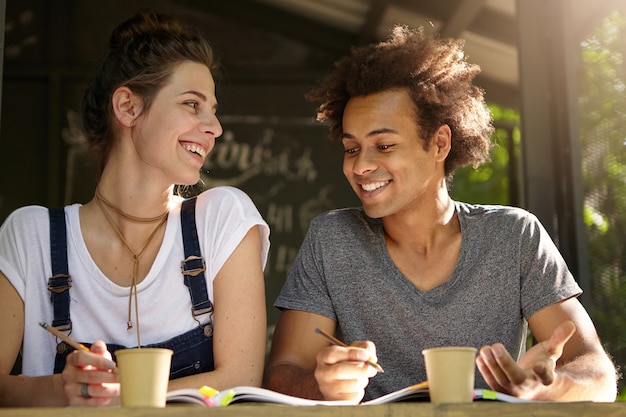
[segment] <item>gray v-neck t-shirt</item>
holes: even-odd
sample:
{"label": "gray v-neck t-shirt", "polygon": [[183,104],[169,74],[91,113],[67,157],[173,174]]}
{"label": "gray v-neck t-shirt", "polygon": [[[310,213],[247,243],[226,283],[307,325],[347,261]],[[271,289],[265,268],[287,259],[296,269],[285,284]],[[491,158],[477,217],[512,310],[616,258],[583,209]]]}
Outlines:
{"label": "gray v-neck t-shirt", "polygon": [[[527,319],[543,308],[582,293],[552,240],[535,216],[522,209],[513,207],[474,205],[455,202],[462,233],[460,253],[453,273],[446,282],[426,292],[420,291],[395,266],[385,244],[382,220],[369,218],[360,208],[334,210],[319,216],[313,220],[282,290],[274,304],[277,308],[308,311],[337,321],[337,335],[347,343],[358,340],[371,340],[376,344],[378,361],[386,371],[372,378],[366,390],[365,401],[426,379],[422,349],[440,346],[472,346],[477,348],[500,341],[517,360],[524,352],[527,338]],[[477,370],[476,388],[488,388]]]}

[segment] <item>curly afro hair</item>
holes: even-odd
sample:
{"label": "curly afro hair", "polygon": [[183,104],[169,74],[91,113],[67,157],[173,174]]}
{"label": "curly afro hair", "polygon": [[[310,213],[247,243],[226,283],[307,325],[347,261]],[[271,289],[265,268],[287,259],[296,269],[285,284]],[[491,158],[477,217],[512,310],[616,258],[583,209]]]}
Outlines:
{"label": "curly afro hair", "polygon": [[407,88],[414,103],[418,132],[425,142],[423,147],[428,148],[437,129],[445,123],[450,127],[452,134],[452,147],[445,164],[445,174],[450,180],[457,167],[471,164],[476,167],[488,159],[492,144],[490,137],[493,131],[492,118],[484,100],[483,91],[471,82],[480,71],[479,66],[466,62],[463,50],[464,42],[458,39],[442,39],[424,35],[423,27],[415,31],[405,26],[395,26],[388,40],[375,44],[352,48],[351,54],[340,59],[335,65],[335,71],[325,77],[318,86],[307,93],[306,98],[317,105],[318,120],[329,124],[331,138],[338,139],[342,134],[342,119],[345,106],[351,97],[368,95],[395,88]]}

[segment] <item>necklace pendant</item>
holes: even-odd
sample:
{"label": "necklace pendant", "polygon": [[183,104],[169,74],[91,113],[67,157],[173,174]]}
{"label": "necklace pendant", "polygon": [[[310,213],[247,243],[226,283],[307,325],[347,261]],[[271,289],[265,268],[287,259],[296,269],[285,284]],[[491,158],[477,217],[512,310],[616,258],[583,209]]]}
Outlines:
{"label": "necklace pendant", "polygon": [[133,322],[129,321],[127,323],[127,329],[128,331],[132,329],[133,327],[132,323]]}

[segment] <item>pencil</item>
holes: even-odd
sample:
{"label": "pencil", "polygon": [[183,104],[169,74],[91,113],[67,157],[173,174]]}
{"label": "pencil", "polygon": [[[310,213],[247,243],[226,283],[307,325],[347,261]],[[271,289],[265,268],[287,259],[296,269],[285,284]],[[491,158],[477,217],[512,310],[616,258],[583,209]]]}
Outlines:
{"label": "pencil", "polygon": [[[39,325],[49,332],[57,337],[75,349],[78,350],[90,351],[90,349],[85,346],[59,330],[55,327],[44,322],[39,322]],[[112,372],[117,374],[117,368],[113,366]]]}
{"label": "pencil", "polygon": [[71,338],[71,337],[60,331],[55,327],[44,322],[39,322],[39,325],[69,345],[78,350],[82,350],[89,351],[87,347]]}
{"label": "pencil", "polygon": [[[338,346],[347,347],[348,345],[333,336],[322,330],[316,327],[315,332],[319,334],[328,340],[333,344]],[[384,371],[382,367],[376,362],[368,359],[366,362],[373,367],[380,373],[384,373]]]}

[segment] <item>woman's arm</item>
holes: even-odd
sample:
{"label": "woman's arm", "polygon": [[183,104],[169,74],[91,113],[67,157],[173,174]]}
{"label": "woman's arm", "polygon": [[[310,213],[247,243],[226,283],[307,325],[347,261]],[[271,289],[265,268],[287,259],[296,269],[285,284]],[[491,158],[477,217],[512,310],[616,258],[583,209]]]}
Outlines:
{"label": "woman's arm", "polygon": [[[68,356],[68,362],[62,374],[37,377],[29,377],[22,375],[10,375],[22,342],[24,331],[24,305],[22,299],[4,274],[0,271],[0,319],[3,323],[4,336],[0,340],[0,407],[90,405],[108,405],[120,393],[116,375],[109,371],[114,364],[106,358],[106,346],[102,343],[94,343],[93,352],[75,352]],[[86,399],[80,396],[80,387],[83,382],[90,382],[90,393],[94,398]]]}
{"label": "woman's arm", "polygon": [[60,375],[54,376],[31,378],[20,375],[10,375],[21,346],[24,330],[24,304],[18,293],[3,273],[0,271],[0,319],[3,324],[3,336],[0,340],[0,407],[41,405],[54,406],[64,406],[69,404],[63,390]]}
{"label": "woman's arm", "polygon": [[206,384],[219,390],[241,385],[260,386],[265,358],[267,321],[266,316],[265,287],[261,256],[261,241],[259,225],[250,229],[218,273],[214,281],[214,322],[213,345],[215,371],[172,380],[169,384],[169,390],[184,388],[196,388]]}

